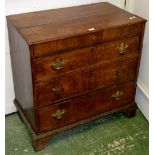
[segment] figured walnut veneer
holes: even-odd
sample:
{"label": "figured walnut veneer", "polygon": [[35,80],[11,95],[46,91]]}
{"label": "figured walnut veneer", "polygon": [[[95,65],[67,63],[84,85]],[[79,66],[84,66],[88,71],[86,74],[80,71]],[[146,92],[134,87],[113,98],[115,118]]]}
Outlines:
{"label": "figured walnut veneer", "polygon": [[39,150],[43,149],[46,143],[55,135],[63,131],[76,126],[116,112],[126,112],[130,118],[136,114],[135,94],[136,86],[142,48],[143,37],[146,20],[135,15],[135,18],[129,18],[134,15],[108,3],[97,3],[73,7],[49,10],[8,16],[7,19],[9,33],[10,51],[13,75],[15,94],[15,104],[18,110],[20,116],[27,126],[29,130],[33,145],[35,150]]}

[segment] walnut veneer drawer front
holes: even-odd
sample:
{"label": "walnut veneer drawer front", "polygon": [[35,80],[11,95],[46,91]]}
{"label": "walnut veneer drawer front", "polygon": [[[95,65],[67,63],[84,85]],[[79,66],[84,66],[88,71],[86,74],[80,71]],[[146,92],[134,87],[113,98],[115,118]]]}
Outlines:
{"label": "walnut veneer drawer front", "polygon": [[135,95],[135,91],[139,68],[143,41],[144,31],[146,20],[116,7],[106,2],[99,3],[72,7],[29,13],[8,16],[7,18],[10,46],[10,52],[15,94],[15,104],[20,115],[28,128],[34,149],[38,151],[44,148],[47,142],[56,134],[67,129],[77,126],[115,112],[126,112],[129,117],[135,116],[136,112]]}
{"label": "walnut veneer drawer front", "polygon": [[98,87],[111,85],[117,83],[130,81],[135,79],[136,73],[137,62],[137,58],[133,58],[135,59],[119,61],[113,63],[103,64],[99,64],[76,72],[72,72],[63,76],[58,76],[54,78],[52,78],[50,82],[43,84],[39,84],[35,86],[35,90],[37,98],[37,105],[40,106],[44,106],[50,104],[54,101],[55,101],[71,96],[94,89],[98,88]]}
{"label": "walnut veneer drawer front", "polygon": [[139,53],[139,43],[140,39],[139,36],[134,36],[136,37],[132,37],[115,41],[107,42],[103,44],[99,44],[95,46],[84,48],[75,49],[71,51],[67,51],[59,54],[55,54],[37,59],[33,61],[34,65],[35,75],[35,79],[37,82],[41,81],[45,81],[56,75],[57,75],[74,70],[81,68],[87,67],[87,66],[102,62],[111,61],[117,59],[123,58],[126,56],[134,56]]}
{"label": "walnut veneer drawer front", "polygon": [[[124,38],[136,35],[140,35],[143,29],[143,24],[135,24],[135,25],[118,28],[107,30],[99,32],[95,32],[93,33],[80,36],[68,38],[58,40],[46,43],[44,43],[38,44],[34,46],[34,56],[40,56],[48,53],[52,53],[52,51],[64,50],[80,47],[86,46],[106,41],[116,40],[120,38]],[[87,31],[89,31],[88,29]]]}
{"label": "walnut veneer drawer front", "polygon": [[79,120],[84,119],[89,117],[112,109],[110,108],[113,107],[117,108],[123,105],[125,105],[133,101],[134,98],[133,95],[135,91],[135,86],[134,82],[132,82],[122,85],[114,86],[109,88],[101,89],[97,90],[97,91],[86,94],[79,97],[76,97],[68,101],[63,102],[53,106],[48,106],[44,108],[42,108],[38,110],[39,120],[39,128],[40,132],[43,131],[49,130],[63,126],[74,122]]}

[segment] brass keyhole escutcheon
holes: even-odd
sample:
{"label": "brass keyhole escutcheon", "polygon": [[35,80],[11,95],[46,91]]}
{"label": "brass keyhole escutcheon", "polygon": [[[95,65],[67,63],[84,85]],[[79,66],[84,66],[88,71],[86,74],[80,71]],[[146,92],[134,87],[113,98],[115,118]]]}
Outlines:
{"label": "brass keyhole escutcheon", "polygon": [[120,77],[121,76],[125,74],[126,72],[126,68],[120,68],[116,70],[116,76]]}
{"label": "brass keyhole escutcheon", "polygon": [[63,89],[61,85],[57,86],[56,86],[52,88],[52,93],[55,95],[60,95],[62,93]]}

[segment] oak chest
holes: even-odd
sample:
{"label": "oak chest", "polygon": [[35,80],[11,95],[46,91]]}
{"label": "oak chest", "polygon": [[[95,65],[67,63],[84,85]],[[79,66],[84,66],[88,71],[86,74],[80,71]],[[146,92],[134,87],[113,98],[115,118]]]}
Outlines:
{"label": "oak chest", "polygon": [[53,136],[62,131],[115,112],[126,112],[130,118],[135,115],[136,111],[135,96],[136,82],[139,68],[144,30],[146,20],[118,8],[108,3],[97,3],[81,6],[58,9],[8,16],[7,18],[9,34],[11,59],[12,65],[14,83],[15,97],[15,104],[22,119],[26,124],[29,130],[33,145],[36,150],[41,150],[50,139]]}

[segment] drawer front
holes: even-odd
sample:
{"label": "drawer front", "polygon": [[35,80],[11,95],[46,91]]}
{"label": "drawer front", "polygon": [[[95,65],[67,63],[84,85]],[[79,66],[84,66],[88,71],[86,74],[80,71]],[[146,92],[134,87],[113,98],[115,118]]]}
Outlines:
{"label": "drawer front", "polygon": [[35,76],[35,78],[36,82],[43,81],[45,81],[49,79],[54,76],[67,72],[92,65],[97,63],[115,60],[121,58],[128,56],[134,56],[138,54],[139,48],[139,40],[140,40],[139,36],[136,36],[131,38],[123,39],[116,41],[109,42],[102,44],[98,44],[98,45],[85,48],[81,48],[59,54],[52,55],[48,56],[38,59],[34,60]]}
{"label": "drawer front", "polygon": [[39,124],[39,128],[40,132],[49,130],[57,128],[77,121],[89,118],[90,117],[99,114],[103,112],[109,111],[134,102],[135,85],[134,82],[130,82],[125,84],[111,87],[106,89],[98,89],[97,91],[85,94],[78,97],[76,97],[67,101],[62,102],[58,104],[52,106],[48,106],[43,108],[38,109]]}
{"label": "drawer front", "polygon": [[95,66],[90,67],[86,69],[75,72],[73,72],[64,76],[58,76],[54,78],[52,78],[50,82],[43,84],[39,84],[35,86],[35,93],[37,97],[37,105],[39,106],[43,106],[51,104],[55,104],[52,102],[56,102],[68,97],[84,92],[89,91],[92,89],[95,89],[102,86],[106,86],[118,83],[134,80],[135,78],[136,72],[137,58],[130,60],[118,61],[114,63],[106,64],[102,64]]}
{"label": "drawer front", "polygon": [[139,34],[140,36],[144,29],[144,24],[136,24],[138,25],[134,25],[123,27],[123,28],[121,27],[113,29],[108,29],[110,30],[103,31],[103,36],[102,34],[104,41],[107,41],[116,40],[116,38],[126,38],[128,36],[132,36],[136,34],[138,35]]}
{"label": "drawer front", "polygon": [[129,26],[116,28],[112,29],[104,30],[105,31],[94,32],[87,34],[77,36],[63,39],[53,41],[34,45],[34,51],[33,56],[35,57],[43,55],[48,53],[52,53],[53,51],[66,50],[75,48],[79,47],[86,46],[94,44],[105,41],[117,40],[115,39],[131,36],[136,35],[140,35],[143,30],[144,24],[134,24],[136,25],[131,25]]}

